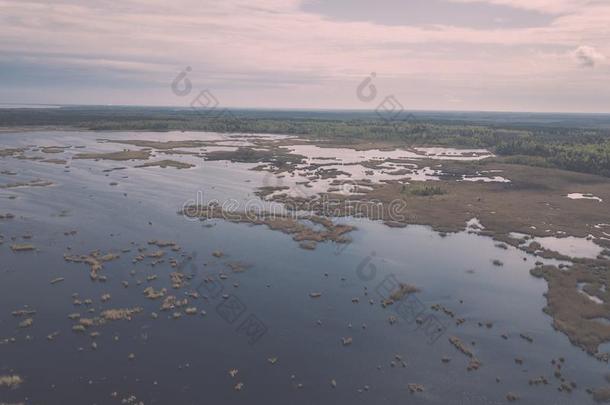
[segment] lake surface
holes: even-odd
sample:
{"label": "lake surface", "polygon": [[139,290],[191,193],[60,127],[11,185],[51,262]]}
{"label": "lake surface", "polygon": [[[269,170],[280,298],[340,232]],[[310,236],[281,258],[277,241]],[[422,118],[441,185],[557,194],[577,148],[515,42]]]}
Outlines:
{"label": "lake surface", "polygon": [[[320,243],[315,251],[304,250],[288,235],[258,226],[221,221],[194,221],[176,213],[186,204],[201,199],[236,200],[240,206],[255,198],[254,190],[269,181],[267,172],[251,171],[255,164],[205,161],[199,156],[157,156],[196,164],[191,170],[133,167],[141,162],[70,160],[75,153],[119,151],[127,146],[96,141],[100,139],[143,139],[154,140],[227,139],[227,143],[244,142],[215,133],[52,132],[0,133],[1,147],[72,146],[58,155],[29,151],[25,155],[69,160],[68,166],[7,157],[0,159],[0,173],[0,185],[39,179],[53,182],[53,186],[0,189],[0,214],[11,213],[16,217],[0,221],[4,243],[0,247],[0,341],[0,374],[17,374],[25,381],[15,390],[0,388],[0,401],[34,404],[114,404],[127,403],[164,404],[265,404],[269,403],[326,404],[340,403],[503,404],[509,392],[519,395],[521,403],[567,404],[593,403],[585,388],[603,386],[608,367],[570,344],[566,336],[552,329],[552,319],[544,313],[546,282],[528,274],[538,258],[513,248],[499,249],[491,238],[465,232],[443,236],[422,225],[396,229],[365,219],[343,218],[336,221],[356,226],[349,244]],[[68,313],[92,318],[105,309],[143,307],[131,321],[119,320],[75,334]],[[87,264],[65,262],[64,254],[86,254],[95,250],[121,252],[121,258],[104,263],[105,282],[91,280]],[[142,292],[148,285],[188,300],[198,313],[174,319],[172,311],[159,311],[161,302],[147,299]],[[148,240],[172,240],[182,248],[179,253],[166,248],[165,262],[152,266],[149,259],[133,263],[140,247],[158,251]],[[383,308],[380,303],[395,280],[419,287],[403,304]],[[563,375],[578,386],[572,393],[558,392],[551,361],[563,357]],[[466,371],[469,359],[448,341],[452,335],[462,340],[483,364],[477,371]],[[171,288],[169,258],[175,258],[190,278],[182,289]],[[32,327],[21,329],[11,312],[26,307],[37,310]],[[12,252],[10,243],[32,243],[36,252]],[[549,385],[528,385],[529,380],[545,375]],[[424,392],[409,393],[408,384],[423,384]],[[74,306],[74,293],[80,300],[91,299],[92,305]],[[234,272],[227,266],[238,262],[244,271]],[[431,308],[439,304],[456,316]],[[200,298],[192,299],[186,293],[198,291]],[[341,339],[350,337],[353,343],[344,346]],[[100,299],[105,293],[112,296],[106,303]],[[533,338],[533,343],[520,337],[521,333]],[[59,331],[52,341],[46,337]]]}

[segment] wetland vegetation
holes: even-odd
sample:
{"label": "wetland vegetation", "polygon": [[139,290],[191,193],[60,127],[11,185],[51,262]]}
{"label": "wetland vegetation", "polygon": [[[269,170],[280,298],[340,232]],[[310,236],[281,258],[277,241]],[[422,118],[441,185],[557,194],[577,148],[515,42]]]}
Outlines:
{"label": "wetland vegetation", "polygon": [[558,114],[474,113],[442,113],[420,112],[404,113],[391,122],[372,112],[338,112],[238,110],[222,115],[208,110],[129,107],[71,107],[53,109],[0,109],[0,123],[12,127],[70,127],[94,130],[182,131],[207,131],[227,133],[268,133],[306,136],[321,141],[347,146],[373,142],[378,145],[438,145],[465,148],[488,148],[498,155],[499,159],[511,163],[558,168],[606,176],[610,176],[610,116],[601,114],[565,115]]}

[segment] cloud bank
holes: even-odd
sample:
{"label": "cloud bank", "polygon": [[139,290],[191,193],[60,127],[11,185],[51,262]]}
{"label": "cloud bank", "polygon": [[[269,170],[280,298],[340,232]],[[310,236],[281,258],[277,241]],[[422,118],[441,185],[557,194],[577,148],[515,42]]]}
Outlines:
{"label": "cloud bank", "polygon": [[[173,0],[58,0],[53,2],[32,0],[0,0],[0,102],[178,105],[185,102],[172,96],[168,85],[186,65],[194,67],[190,78],[196,86],[211,89],[226,106],[284,108],[372,108],[355,98],[355,87],[372,71],[377,72],[376,86],[383,92],[395,94],[406,108],[419,109],[585,111],[608,111],[610,96],[599,93],[599,87],[610,87],[610,67],[603,55],[610,55],[610,3],[584,0],[438,0],[427,17],[426,24],[383,22],[396,11],[389,0],[377,0],[376,5],[383,12],[371,22],[348,18],[354,10],[334,10],[332,14],[308,9],[309,0]],[[429,17],[459,3],[465,13],[480,9],[481,5],[500,5],[512,11],[505,16],[518,16],[520,9],[546,16],[522,27],[518,24],[502,26],[461,23],[459,27],[440,17],[437,23]]]}

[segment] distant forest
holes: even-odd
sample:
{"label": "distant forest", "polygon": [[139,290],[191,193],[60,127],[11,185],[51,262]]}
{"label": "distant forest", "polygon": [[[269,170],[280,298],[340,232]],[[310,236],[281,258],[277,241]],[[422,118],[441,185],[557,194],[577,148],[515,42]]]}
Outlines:
{"label": "distant forest", "polygon": [[299,135],[321,139],[328,139],[348,145],[361,140],[377,140],[408,145],[434,145],[475,148],[488,148],[509,163],[551,167],[596,174],[610,177],[610,115],[592,114],[463,113],[422,112],[401,114],[393,120],[387,120],[373,112],[329,111],[206,110],[200,111],[184,108],[103,107],[65,107],[45,109],[0,109],[0,128],[37,126],[68,127],[93,130],[208,131],[230,133],[265,133]]}

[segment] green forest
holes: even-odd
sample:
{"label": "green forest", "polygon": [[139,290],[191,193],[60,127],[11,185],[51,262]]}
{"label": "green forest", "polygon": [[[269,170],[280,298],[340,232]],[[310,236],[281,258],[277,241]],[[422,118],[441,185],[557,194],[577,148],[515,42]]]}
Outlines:
{"label": "green forest", "polygon": [[390,122],[372,112],[328,111],[307,111],[221,110],[199,111],[188,109],[129,107],[68,107],[52,109],[0,109],[0,126],[6,128],[42,126],[47,127],[68,127],[93,130],[204,131],[220,132],[292,134],[332,141],[346,145],[364,140],[379,141],[408,145],[432,145],[489,149],[509,163],[551,167],[596,174],[610,177],[610,117],[601,115],[545,115],[497,113],[416,113],[406,115]]}

